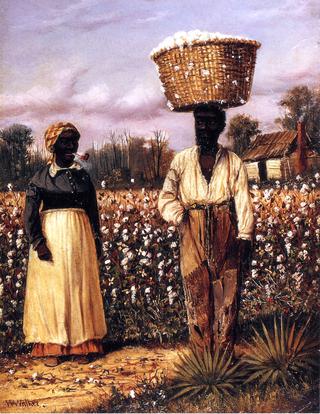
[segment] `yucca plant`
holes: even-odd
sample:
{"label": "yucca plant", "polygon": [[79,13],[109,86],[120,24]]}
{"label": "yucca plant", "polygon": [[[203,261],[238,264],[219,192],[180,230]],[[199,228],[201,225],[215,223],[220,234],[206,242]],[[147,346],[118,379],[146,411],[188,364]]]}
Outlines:
{"label": "yucca plant", "polygon": [[305,374],[313,370],[317,369],[319,356],[318,352],[319,340],[317,337],[317,331],[311,333],[308,329],[310,318],[307,321],[300,329],[296,328],[296,322],[289,319],[285,325],[281,316],[280,325],[274,317],[273,332],[268,331],[263,322],[262,325],[264,336],[260,335],[254,328],[255,335],[253,339],[253,344],[248,344],[248,350],[242,360],[246,363],[250,374],[245,383],[257,380],[262,384],[269,383],[273,384],[278,383],[287,386],[292,381],[296,381]]}
{"label": "yucca plant", "polygon": [[224,349],[220,347],[213,349],[209,346],[203,347],[193,344],[185,351],[178,354],[179,359],[174,365],[174,371],[175,375],[172,387],[176,392],[171,399],[175,399],[187,395],[192,396],[204,393],[213,393],[216,397],[233,394],[239,384],[243,382],[245,375],[241,361],[234,362],[232,354],[228,350],[228,348]]}

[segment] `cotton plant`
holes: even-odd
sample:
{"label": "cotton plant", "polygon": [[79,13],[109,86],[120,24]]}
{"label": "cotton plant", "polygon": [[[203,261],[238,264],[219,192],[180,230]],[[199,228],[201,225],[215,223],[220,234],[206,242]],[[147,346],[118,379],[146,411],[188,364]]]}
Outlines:
{"label": "cotton plant", "polygon": [[298,309],[306,311],[317,304],[318,274],[317,262],[319,253],[319,222],[318,217],[320,208],[316,190],[316,177],[303,178],[299,176],[290,183],[282,185],[277,181],[274,187],[269,187],[259,190],[258,186],[252,187],[255,219],[256,223],[255,244],[251,272],[244,290],[243,301],[243,316],[248,318],[248,309],[257,314],[263,309],[268,310],[273,310],[277,309],[286,312],[292,312]]}
{"label": "cotton plant", "polygon": [[[179,265],[179,236],[177,227],[161,220],[157,208],[158,191],[144,189],[133,191],[111,191],[104,189],[99,191],[99,210],[101,226],[103,256],[100,262],[101,290],[109,327],[109,339],[120,341],[177,341],[187,334],[187,326],[182,283]],[[320,215],[319,196],[320,176],[317,172],[314,176],[298,178],[286,183],[276,182],[272,185],[264,186],[255,184],[250,187],[254,207],[255,227],[253,256],[249,273],[244,277],[241,312],[243,319],[253,319],[263,312],[278,310],[285,313],[295,313],[302,310],[309,311],[319,306],[320,234]],[[0,352],[20,350],[24,348],[22,330],[23,305],[29,247],[23,228],[23,195],[12,190],[0,196],[1,263],[0,268]]]}
{"label": "cotton plant", "polygon": [[[183,298],[181,284],[176,287],[174,292],[178,292],[179,299],[176,309],[168,309],[165,305],[169,305],[172,301],[167,294],[167,287],[172,279],[176,285],[180,278],[178,262],[179,256],[178,236],[176,228],[160,221],[157,210],[157,204],[158,192],[144,190],[139,193],[131,193],[123,194],[113,206],[113,213],[109,215],[109,220],[101,213],[102,228],[109,229],[108,233],[104,231],[109,240],[104,242],[104,259],[102,263],[102,272],[105,276],[102,281],[103,293],[106,305],[106,315],[111,315],[110,326],[118,326],[112,318],[126,320],[124,329],[133,332],[133,325],[140,321],[129,316],[130,312],[138,312],[141,308],[145,309],[139,315],[146,320],[140,325],[147,326],[154,317],[152,313],[156,309],[163,317],[172,311],[177,313],[183,311]],[[141,328],[135,325],[135,329],[143,335],[149,335],[141,332]],[[120,215],[118,206],[121,202],[123,206]],[[121,296],[122,304],[116,303]],[[113,294],[109,300],[110,290]],[[112,232],[112,227],[118,231]],[[128,204],[132,206],[128,211]],[[105,204],[105,200],[100,200]]]}

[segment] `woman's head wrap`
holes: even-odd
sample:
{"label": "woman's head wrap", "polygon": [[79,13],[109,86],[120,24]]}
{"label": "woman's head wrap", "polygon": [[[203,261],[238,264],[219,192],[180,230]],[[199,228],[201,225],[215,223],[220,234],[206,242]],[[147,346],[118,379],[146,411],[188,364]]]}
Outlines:
{"label": "woman's head wrap", "polygon": [[80,134],[78,130],[72,123],[68,122],[60,122],[53,124],[47,128],[47,129],[44,136],[46,149],[51,153],[48,163],[51,163],[54,159],[54,145],[61,134],[63,132],[68,131],[72,131],[80,137]]}

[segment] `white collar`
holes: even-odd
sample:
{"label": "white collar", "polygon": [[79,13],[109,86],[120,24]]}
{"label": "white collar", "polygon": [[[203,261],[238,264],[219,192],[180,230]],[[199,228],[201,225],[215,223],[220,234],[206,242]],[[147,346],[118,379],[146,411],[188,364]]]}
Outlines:
{"label": "white collar", "polygon": [[58,171],[62,170],[73,169],[79,170],[82,168],[81,165],[76,162],[72,162],[74,163],[69,167],[61,167],[57,165],[55,161],[53,161],[50,166],[49,169],[49,174],[51,177],[55,177]]}

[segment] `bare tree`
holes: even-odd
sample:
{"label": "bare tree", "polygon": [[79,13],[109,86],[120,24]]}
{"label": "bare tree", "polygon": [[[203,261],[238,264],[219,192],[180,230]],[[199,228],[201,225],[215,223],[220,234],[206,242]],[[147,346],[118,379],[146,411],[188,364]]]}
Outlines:
{"label": "bare tree", "polygon": [[158,130],[153,131],[153,136],[150,141],[150,147],[152,158],[152,166],[154,178],[155,182],[159,182],[161,177],[161,164],[164,152],[168,147],[168,140],[166,132]]}
{"label": "bare tree", "polygon": [[122,134],[126,147],[126,158],[127,158],[126,162],[128,170],[131,172],[131,158],[132,148],[134,137],[132,137],[129,130],[127,129],[125,129]]}

